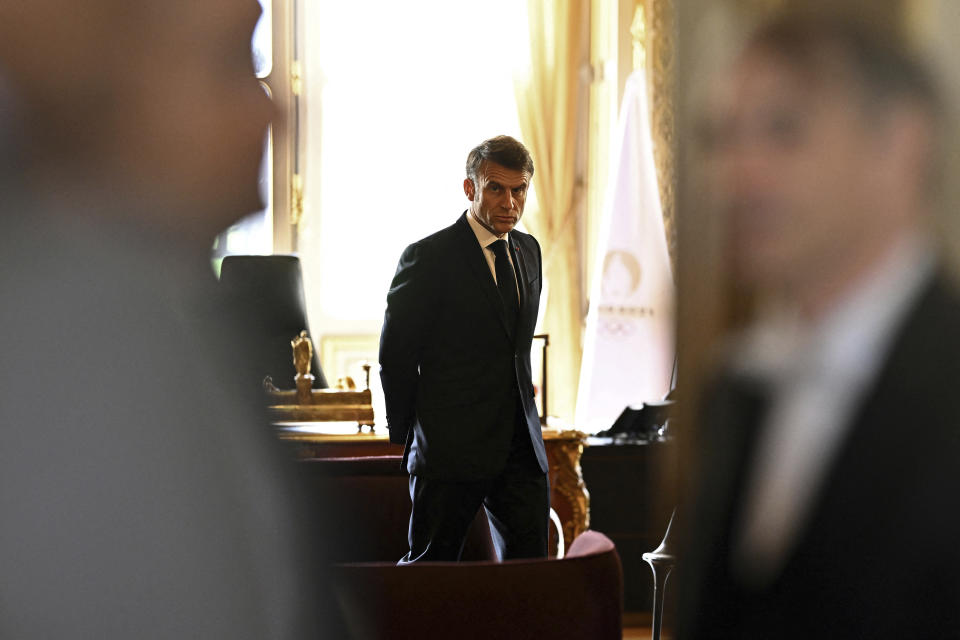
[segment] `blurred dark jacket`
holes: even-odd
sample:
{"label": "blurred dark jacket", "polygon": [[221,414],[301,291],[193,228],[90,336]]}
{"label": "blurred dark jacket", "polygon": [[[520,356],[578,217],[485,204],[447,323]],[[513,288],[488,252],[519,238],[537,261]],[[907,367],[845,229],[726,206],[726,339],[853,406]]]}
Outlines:
{"label": "blurred dark jacket", "polygon": [[736,578],[730,562],[732,531],[742,508],[747,471],[756,440],[758,419],[764,408],[762,390],[731,378],[721,378],[711,387],[702,406],[699,492],[687,512],[687,540],[677,573],[679,638],[960,638],[960,512],[955,505],[960,479],[960,298],[946,275],[932,277],[901,329],[872,388],[864,396],[791,554],[779,575],[765,588],[748,588]]}

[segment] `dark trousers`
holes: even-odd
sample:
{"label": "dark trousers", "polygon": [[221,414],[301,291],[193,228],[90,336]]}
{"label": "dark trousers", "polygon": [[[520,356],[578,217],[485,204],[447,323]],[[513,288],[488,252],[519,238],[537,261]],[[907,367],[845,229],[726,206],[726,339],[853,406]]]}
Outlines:
{"label": "dark trousers", "polygon": [[495,478],[476,481],[451,481],[412,475],[409,480],[412,505],[408,536],[410,551],[399,563],[404,564],[420,561],[456,561],[460,559],[468,530],[481,506],[486,510],[497,555],[501,560],[546,557],[548,544],[549,488],[548,477],[539,469],[518,399],[513,442],[504,470]]}

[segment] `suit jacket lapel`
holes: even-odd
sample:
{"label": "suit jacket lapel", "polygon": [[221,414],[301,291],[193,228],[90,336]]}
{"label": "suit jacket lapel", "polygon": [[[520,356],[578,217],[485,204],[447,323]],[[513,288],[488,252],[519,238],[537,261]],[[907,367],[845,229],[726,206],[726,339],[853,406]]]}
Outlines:
{"label": "suit jacket lapel", "polygon": [[457,222],[461,231],[460,236],[462,247],[462,254],[476,279],[479,286],[496,310],[502,326],[509,337],[514,336],[507,325],[505,312],[499,292],[491,274],[486,258],[483,253],[484,249],[480,246],[474,233],[466,219],[466,214],[463,214]]}

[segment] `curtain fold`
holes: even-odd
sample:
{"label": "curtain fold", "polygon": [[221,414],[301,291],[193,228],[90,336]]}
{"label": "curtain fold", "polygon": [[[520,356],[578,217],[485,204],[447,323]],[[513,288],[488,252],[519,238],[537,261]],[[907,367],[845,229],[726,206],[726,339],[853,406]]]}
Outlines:
{"label": "curtain fold", "polygon": [[582,274],[582,254],[579,230],[583,191],[577,169],[582,117],[586,104],[583,88],[584,71],[589,52],[589,3],[585,0],[528,0],[531,56],[529,74],[516,82],[516,94],[520,124],[524,140],[535,160],[534,184],[537,206],[524,217],[525,226],[539,239],[543,250],[544,272],[548,286],[543,330],[550,335],[549,379],[550,387],[550,413],[569,423],[573,421],[580,367],[583,311]]}

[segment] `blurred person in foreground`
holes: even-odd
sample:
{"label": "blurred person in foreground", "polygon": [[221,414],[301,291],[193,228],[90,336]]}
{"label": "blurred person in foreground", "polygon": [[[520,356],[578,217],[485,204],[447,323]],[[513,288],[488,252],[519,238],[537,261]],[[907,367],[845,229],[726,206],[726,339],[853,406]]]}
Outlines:
{"label": "blurred person in foreground", "polygon": [[40,1],[0,3],[0,83],[15,139],[7,141],[3,201],[0,205],[0,459],[0,636],[7,638],[293,638],[322,636],[314,615],[323,605],[313,581],[289,464],[268,429],[259,400],[247,393],[230,316],[218,307],[209,258],[212,237],[240,216],[262,207],[256,186],[263,136],[274,111],[252,72],[249,41],[260,11],[256,0],[172,0],[152,3]]}
{"label": "blurred person in foreground", "polygon": [[708,388],[700,410],[700,487],[689,518],[689,543],[681,558],[679,628],[681,638],[817,638],[960,637],[960,511],[955,506],[960,470],[960,296],[942,268],[931,231],[942,107],[931,76],[911,54],[854,22],[828,16],[787,15],[757,30],[733,66],[725,105],[714,112],[708,143],[710,179],[723,204],[735,284],[755,297],[758,310],[752,323],[733,341],[722,372]]}

